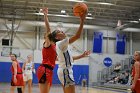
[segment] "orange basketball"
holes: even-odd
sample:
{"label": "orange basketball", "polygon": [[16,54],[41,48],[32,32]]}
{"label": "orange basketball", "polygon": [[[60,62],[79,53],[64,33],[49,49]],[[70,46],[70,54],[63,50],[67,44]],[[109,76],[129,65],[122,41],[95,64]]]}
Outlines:
{"label": "orange basketball", "polygon": [[74,15],[79,17],[81,15],[85,13],[85,11],[89,10],[88,9],[87,5],[84,3],[76,3],[73,7],[73,11]]}

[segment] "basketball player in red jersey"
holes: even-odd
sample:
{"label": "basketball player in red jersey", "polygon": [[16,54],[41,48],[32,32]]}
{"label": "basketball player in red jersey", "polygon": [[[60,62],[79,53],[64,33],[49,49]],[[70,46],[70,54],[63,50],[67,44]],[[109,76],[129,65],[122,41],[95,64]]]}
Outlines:
{"label": "basketball player in red jersey", "polygon": [[131,87],[132,93],[140,93],[140,51],[135,51],[134,56],[135,63],[134,64],[132,68],[132,86]]}
{"label": "basketball player in red jersey", "polygon": [[22,73],[22,69],[21,69],[20,65],[17,60],[17,56],[14,54],[12,54],[10,55],[12,62],[11,70],[12,74],[11,84],[10,93],[14,93],[15,88],[17,85],[18,88],[17,89],[18,93],[22,93],[22,88],[24,85],[23,77]]}
{"label": "basketball player in red jersey", "polygon": [[47,29],[46,28],[46,32],[44,36],[45,41],[43,45],[42,52],[42,63],[39,67],[37,71],[37,75],[39,82],[40,93],[49,93],[50,87],[52,83],[53,69],[55,65],[55,61],[57,56],[56,54],[55,43],[57,41],[54,37],[53,39],[54,35],[54,33],[51,33],[50,27],[47,15],[48,14],[48,10],[49,9],[45,8],[40,11],[43,13],[44,13],[44,17],[45,25]]}
{"label": "basketball player in red jersey", "polygon": [[[43,59],[42,63],[38,69],[37,74],[39,82],[40,93],[49,93],[50,87],[52,83],[52,75],[53,71],[52,71],[55,65],[56,56],[57,56],[55,48],[56,47],[55,44],[56,42],[61,40],[64,39],[65,39],[66,35],[62,31],[58,30],[56,30],[51,33],[48,19],[47,15],[48,11],[47,7],[46,9],[45,7],[43,10],[42,8],[42,12],[44,13],[45,24],[47,28],[45,36],[45,41],[43,45],[42,53]],[[84,21],[85,19],[85,15],[84,15],[79,18],[81,18],[81,22],[78,30],[76,33],[77,34],[73,36],[70,40],[71,43],[75,41],[80,38],[81,33],[82,33]],[[88,53],[89,55],[89,51],[86,51],[81,55],[73,57],[74,59],[75,60],[83,57],[87,55]]]}

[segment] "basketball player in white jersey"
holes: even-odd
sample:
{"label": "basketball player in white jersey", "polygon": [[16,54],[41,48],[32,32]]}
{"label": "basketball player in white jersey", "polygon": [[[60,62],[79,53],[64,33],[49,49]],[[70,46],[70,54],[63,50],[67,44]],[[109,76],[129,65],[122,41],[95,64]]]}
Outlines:
{"label": "basketball player in white jersey", "polygon": [[36,73],[35,72],[34,65],[32,61],[32,55],[28,55],[27,57],[27,61],[24,63],[22,68],[23,70],[23,74],[24,84],[25,82],[23,89],[23,93],[25,93],[24,90],[25,92],[26,81],[28,84],[28,93],[32,93],[32,81],[33,77],[32,72]]}
{"label": "basketball player in white jersey", "polygon": [[56,50],[58,58],[58,69],[57,73],[60,81],[63,87],[63,89],[64,93],[75,93],[75,85],[73,76],[73,72],[72,68],[73,60],[79,59],[84,57],[90,54],[90,52],[88,51],[86,51],[82,54],[78,56],[73,57],[70,52],[69,45],[70,44],[74,42],[78,39],[79,39],[83,29],[84,22],[86,15],[87,11],[86,10],[84,14],[80,16],[80,24],[79,28],[76,33],[76,34],[69,38],[66,35],[63,31],[59,31],[59,30],[53,33],[55,33],[54,37],[55,35],[55,40],[56,38],[58,42],[56,44]]}

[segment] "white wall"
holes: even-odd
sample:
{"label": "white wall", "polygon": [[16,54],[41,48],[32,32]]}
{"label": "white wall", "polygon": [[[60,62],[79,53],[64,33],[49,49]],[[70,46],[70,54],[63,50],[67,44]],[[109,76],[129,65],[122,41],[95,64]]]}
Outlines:
{"label": "white wall", "polygon": [[133,52],[136,51],[140,51],[140,33],[134,33],[132,34],[133,36],[133,46],[132,44],[133,48]]}
{"label": "white wall", "polygon": [[[21,51],[27,49],[27,51],[30,50],[32,51],[35,57],[35,61],[40,63],[41,61],[41,51],[42,45],[44,41],[43,37],[44,31],[45,30],[44,27],[41,27],[40,33],[38,34],[39,38],[39,50],[36,50],[36,31],[35,27],[26,26],[29,28],[26,28],[26,32],[23,32],[25,26],[20,26],[20,28],[18,28],[22,31],[18,31],[14,39],[13,46],[15,47],[19,47]],[[115,54],[115,47],[116,41],[115,36],[116,38],[116,32],[108,30],[88,30],[88,37],[87,35],[88,40],[87,49],[92,51],[93,47],[93,32],[98,31],[103,32],[104,39],[103,40],[103,53],[111,54]],[[71,45],[73,46],[72,50],[74,51],[76,51],[72,53],[74,54],[78,53],[76,54],[82,53],[82,52],[84,49],[84,40],[82,35],[81,38]],[[133,53],[136,50],[140,50],[140,33],[133,33],[133,38],[132,36],[133,42]],[[130,54],[130,41],[129,32],[127,32],[126,35],[127,35],[127,39],[126,54]],[[76,29],[72,28],[65,28],[64,30],[68,35],[69,36],[74,35],[72,34],[76,33]],[[8,36],[6,37],[3,36],[8,35],[6,32],[1,30],[0,33],[0,43],[1,43],[2,38],[9,38]],[[27,52],[23,53],[21,53],[21,56],[24,58],[26,58],[22,55],[26,55],[29,53]],[[0,49],[1,51],[2,49],[2,45],[0,44]],[[52,30],[56,29],[57,28],[53,28]],[[81,62],[84,64],[88,64]],[[75,63],[79,64],[78,62]],[[37,53],[38,55],[35,54]],[[1,60],[3,60],[2,58]]]}
{"label": "white wall", "polygon": [[[80,65],[89,65],[90,69],[90,74],[89,72],[90,77],[89,77],[91,82],[96,82],[97,80],[97,72],[105,67],[102,62],[103,62],[103,59],[108,56],[109,57],[111,57],[113,61],[113,64],[115,64],[115,62],[119,62],[122,60],[123,60],[129,56],[130,52],[130,41],[129,32],[126,32],[127,36],[127,40],[126,53],[128,55],[121,55],[115,54],[115,41],[116,33],[115,31],[105,30],[88,30],[88,37],[87,35],[88,40],[87,49],[92,51],[93,47],[93,32],[98,31],[103,32],[104,39],[103,42],[103,54],[91,54],[91,56],[86,58],[75,61],[74,65],[75,64]],[[43,33],[45,29],[42,26],[40,32],[38,35],[39,36],[39,40],[38,44],[39,48],[40,49],[36,50],[36,29],[33,27],[28,27],[28,29],[25,27],[21,27],[21,25],[19,29],[22,31],[17,32],[14,41],[13,46],[18,47],[20,48],[21,58],[18,59],[21,60],[21,61],[25,59],[28,54],[33,54],[34,56],[34,62],[39,63],[41,63],[42,59],[42,56],[41,51],[42,45],[44,41],[43,37]],[[74,43],[73,43],[71,47],[72,47],[73,55],[77,55],[81,53],[84,49],[84,43],[83,36],[81,36],[81,38]],[[140,50],[140,33],[133,33],[133,52],[136,50]],[[66,30],[65,28],[66,33],[70,36],[76,32],[75,29],[71,28],[67,28]],[[9,62],[10,60],[10,58],[8,57],[4,57],[0,56],[0,62]],[[7,37],[2,37],[6,35],[6,32],[1,30],[0,33],[0,43],[2,38],[9,38]],[[0,44],[0,52],[2,51],[2,47],[4,47]],[[4,28],[0,27],[0,29],[6,30],[6,28]],[[26,28],[26,32],[22,32],[25,31]]]}
{"label": "white wall", "polygon": [[[33,54],[34,58],[34,62],[39,63],[43,62],[42,61],[42,53],[41,51],[43,46],[44,38],[44,31],[42,31],[46,29],[42,28],[41,29],[41,30],[39,34],[38,33],[39,39],[39,43],[38,43],[39,48],[37,51],[36,46],[36,31],[22,32],[23,31],[19,32],[16,32],[16,34],[14,38],[13,45],[13,47],[15,47],[19,48],[20,54],[20,58],[17,59],[21,60],[25,60],[27,56],[27,55],[32,54]],[[73,55],[78,55],[82,53],[83,53],[83,36],[81,35],[80,39],[75,42],[72,44],[70,46]],[[85,61],[85,59],[80,59],[80,60],[75,62],[74,64],[79,64],[79,65],[81,64],[88,65],[88,61]],[[69,30],[69,32],[65,32],[69,35],[67,36],[72,36],[74,32],[75,34],[76,32],[75,30],[77,29],[67,29],[69,28],[65,29],[65,31]],[[9,57],[4,57],[0,56],[0,61],[7,62],[11,61],[10,60]],[[5,32],[7,31],[1,31],[0,34],[1,32],[0,36],[2,36],[7,34],[9,34]],[[2,49],[4,46],[3,47],[1,43],[0,46],[0,52],[2,52]],[[1,39],[5,38],[6,37],[1,37]],[[8,37],[7,39],[9,39]]]}
{"label": "white wall", "polygon": [[[18,59],[20,62],[24,62],[27,58],[27,56],[31,54],[32,55],[33,55],[33,51],[29,49],[21,49],[19,50],[20,54],[20,58],[19,56]],[[9,56],[5,57],[0,55],[0,62],[11,62],[10,57]],[[0,49],[0,53],[2,50],[3,49]]]}
{"label": "white wall", "polygon": [[[31,49],[35,48],[35,33],[33,32],[17,32],[14,36],[13,40],[14,39],[13,43],[13,47],[20,47],[22,49]],[[0,33],[1,37],[0,40],[1,38],[0,42],[0,44],[1,42],[0,47],[2,47],[2,43],[1,40],[4,39],[10,39],[11,36],[9,34],[11,33],[7,34],[9,33],[6,33],[6,31],[2,33]]]}
{"label": "white wall", "polygon": [[[33,55],[34,59],[33,59],[35,63],[41,63],[42,61],[42,51],[41,50],[37,50],[23,49],[18,50],[20,51],[20,57],[18,57],[18,59],[20,62],[24,62],[29,54]],[[83,58],[75,61],[74,64],[75,65],[88,65],[88,57],[84,58]],[[11,62],[10,57],[9,56],[5,57],[0,55],[0,62]],[[72,53],[73,55],[77,55],[81,54],[81,53],[74,51]],[[0,49],[0,53],[2,50],[3,49]]]}

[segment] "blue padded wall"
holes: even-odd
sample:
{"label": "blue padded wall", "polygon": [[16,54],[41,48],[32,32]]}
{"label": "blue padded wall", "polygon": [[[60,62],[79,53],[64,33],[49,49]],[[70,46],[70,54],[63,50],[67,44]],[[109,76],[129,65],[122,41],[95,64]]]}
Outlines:
{"label": "blue padded wall", "polygon": [[94,32],[93,41],[93,53],[102,53],[102,49],[103,41],[103,33],[101,32]]}
{"label": "blue padded wall", "polygon": [[[74,65],[73,67],[74,73],[74,77],[76,85],[77,84],[81,84],[82,79],[85,78],[88,80],[89,72],[89,66],[87,65]],[[12,63],[10,62],[0,62],[0,82],[10,82],[11,80],[11,72],[10,68]],[[53,84],[60,84],[60,82],[58,78],[57,73],[58,65],[56,65],[54,69],[53,82]],[[37,80],[36,74],[33,74],[33,83],[38,83],[38,78]],[[40,64],[39,63],[35,63],[35,67],[36,71],[37,69]],[[20,65],[22,68],[22,63]]]}
{"label": "blue padded wall", "polygon": [[13,63],[5,62],[0,62],[0,82],[10,82],[11,80],[11,69],[10,71],[11,65]]}
{"label": "blue padded wall", "polygon": [[117,33],[116,38],[116,53],[121,54],[125,54],[126,46],[126,35],[125,34],[121,34]]}

